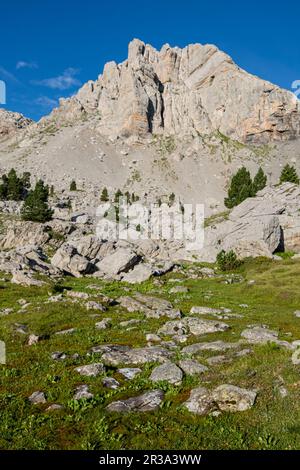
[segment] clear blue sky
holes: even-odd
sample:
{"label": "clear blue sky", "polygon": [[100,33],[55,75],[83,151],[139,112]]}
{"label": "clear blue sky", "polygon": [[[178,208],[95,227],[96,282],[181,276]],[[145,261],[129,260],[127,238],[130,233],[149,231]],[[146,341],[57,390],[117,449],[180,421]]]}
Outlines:
{"label": "clear blue sky", "polygon": [[154,0],[148,1],[78,0],[15,0],[11,2],[1,2],[0,51],[0,79],[7,83],[7,100],[6,109],[18,111],[36,120],[51,110],[59,97],[72,95],[83,82],[94,79],[102,72],[103,65],[109,60],[123,61],[127,56],[127,45],[132,38],[137,37],[159,49],[166,41],[173,46],[183,46],[195,42],[215,44],[230,55],[239,66],[289,90],[294,80],[300,79],[300,2],[288,0],[282,2],[268,1],[248,1]]}

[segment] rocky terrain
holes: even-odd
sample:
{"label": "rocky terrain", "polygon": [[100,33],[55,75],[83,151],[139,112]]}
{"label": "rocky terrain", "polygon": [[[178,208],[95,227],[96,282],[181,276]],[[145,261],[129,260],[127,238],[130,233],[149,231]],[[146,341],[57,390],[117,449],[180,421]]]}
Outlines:
{"label": "rocky terrain", "polygon": [[4,112],[0,113],[0,170],[9,170],[13,165],[16,169],[27,170],[63,191],[75,178],[79,188],[89,194],[106,186],[110,191],[127,190],[151,199],[168,196],[173,191],[182,202],[204,202],[208,215],[222,211],[226,187],[233,172],[244,163],[253,173],[260,164],[268,176],[269,183],[276,183],[283,164],[291,161],[299,170],[299,103],[293,94],[248,73],[239,68],[230,57],[214,46],[195,44],[182,49],[165,45],[160,52],[138,40],[129,43],[128,59],[120,64],[109,62],[97,80],[88,82],[71,99],[61,100],[60,106],[38,123],[31,123],[17,116]]}
{"label": "rocky terrain", "polygon": [[[0,420],[0,448],[7,449],[283,449],[299,449],[299,392],[300,298],[298,284],[300,272],[300,186],[291,182],[277,183],[283,165],[289,162],[299,169],[300,108],[294,95],[245,72],[215,46],[195,44],[182,49],[164,46],[160,52],[136,39],[129,44],[128,59],[120,64],[109,62],[97,80],[89,82],[74,96],[60,102],[60,106],[36,124],[16,113],[0,110],[0,174],[14,167],[20,173],[30,171],[32,183],[40,176],[51,188],[48,202],[54,214],[43,224],[22,219],[23,201],[0,200],[0,340]],[[144,237],[147,225],[133,220],[127,225],[119,211],[120,227],[129,229],[132,237],[127,240],[99,235],[99,224],[108,222],[111,232],[117,227],[108,212],[101,223],[97,209],[104,186],[113,205],[116,189],[135,194],[141,203],[165,202],[176,215],[184,216],[183,203],[205,203],[204,247],[189,251],[184,240]],[[244,165],[253,173],[261,166],[268,177],[267,186],[229,211],[224,208],[224,198],[232,172]],[[221,251],[236,254],[236,264],[225,271],[216,258]],[[162,220],[163,226],[168,229],[168,219]],[[77,187],[70,191],[71,180]]]}

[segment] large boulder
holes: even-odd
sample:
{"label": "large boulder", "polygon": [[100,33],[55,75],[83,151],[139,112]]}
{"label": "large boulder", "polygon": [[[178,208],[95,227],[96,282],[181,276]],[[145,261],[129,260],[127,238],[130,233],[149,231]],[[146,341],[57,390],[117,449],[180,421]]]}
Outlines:
{"label": "large boulder", "polygon": [[120,248],[116,249],[113,253],[106,256],[101,261],[96,264],[98,270],[106,275],[111,276],[115,276],[121,273],[129,271],[132,268],[140,261],[140,257],[132,249],[128,247],[129,248]]}
{"label": "large boulder", "polygon": [[54,255],[51,260],[51,264],[65,273],[75,276],[75,277],[79,277],[83,274],[88,274],[93,270],[93,266],[88,259],[78,253],[75,247],[65,242],[57,251]]}

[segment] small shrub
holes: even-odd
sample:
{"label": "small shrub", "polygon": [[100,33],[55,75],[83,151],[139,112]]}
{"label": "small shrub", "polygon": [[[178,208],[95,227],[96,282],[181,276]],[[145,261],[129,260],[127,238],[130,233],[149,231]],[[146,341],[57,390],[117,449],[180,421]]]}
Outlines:
{"label": "small shrub", "polygon": [[70,185],[70,191],[77,191],[77,187],[75,179],[74,181],[73,179]]}
{"label": "small shrub", "polygon": [[229,252],[226,252],[223,250],[217,254],[217,262],[218,266],[221,270],[222,271],[230,271],[235,269],[241,265],[241,261],[239,260],[238,259],[234,251],[230,250]]}

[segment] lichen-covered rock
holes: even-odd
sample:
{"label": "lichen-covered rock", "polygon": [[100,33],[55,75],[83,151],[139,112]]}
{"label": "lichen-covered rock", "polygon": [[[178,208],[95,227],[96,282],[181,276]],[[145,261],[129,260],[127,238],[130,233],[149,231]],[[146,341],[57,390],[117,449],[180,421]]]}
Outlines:
{"label": "lichen-covered rock", "polygon": [[155,410],[159,408],[162,402],[164,397],[164,393],[160,390],[153,390],[145,393],[139,396],[113,402],[107,406],[106,410],[113,412],[126,412],[135,411],[144,412],[151,411]]}

